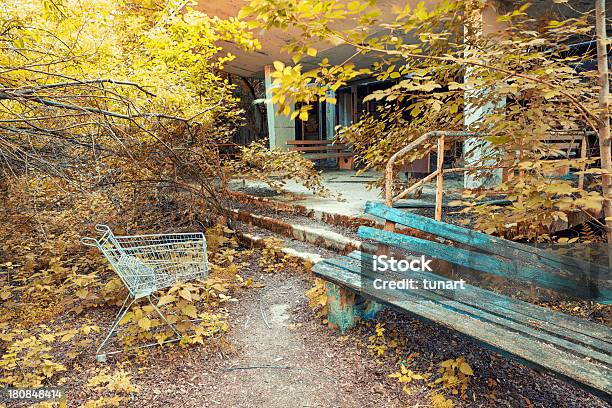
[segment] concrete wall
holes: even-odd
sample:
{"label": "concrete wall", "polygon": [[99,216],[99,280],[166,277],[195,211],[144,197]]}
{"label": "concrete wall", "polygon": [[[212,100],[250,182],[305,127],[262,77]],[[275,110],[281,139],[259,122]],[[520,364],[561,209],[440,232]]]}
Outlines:
{"label": "concrete wall", "polygon": [[[489,143],[479,138],[465,140],[463,147],[463,152],[467,167],[477,164],[492,166],[496,165],[497,147],[494,147]],[[468,100],[484,98],[491,89],[467,89],[465,93],[464,114],[464,128],[469,131],[472,125],[496,109],[504,105],[505,101],[500,101],[497,107],[491,103],[483,106],[473,106]],[[504,28],[503,24],[496,20],[498,14],[495,1],[487,3],[484,9],[478,12],[474,12],[475,25],[480,26],[476,35],[485,35],[500,32]],[[472,174],[464,173],[464,188],[469,189],[491,188],[502,182],[503,169],[497,169],[477,172]],[[465,83],[469,82],[472,70],[468,65],[465,75]],[[482,157],[489,158],[483,162]]]}

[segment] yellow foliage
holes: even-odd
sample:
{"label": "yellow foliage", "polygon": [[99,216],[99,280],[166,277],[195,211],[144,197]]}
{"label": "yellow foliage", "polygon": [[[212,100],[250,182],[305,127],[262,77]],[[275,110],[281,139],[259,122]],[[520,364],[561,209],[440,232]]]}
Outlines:
{"label": "yellow foliage", "polygon": [[439,372],[442,376],[434,380],[432,384],[440,384],[445,388],[449,389],[451,393],[455,395],[460,393],[464,396],[469,384],[470,379],[474,374],[473,370],[463,356],[454,359],[450,359],[439,363]]}
{"label": "yellow foliage", "polygon": [[[384,323],[377,323],[375,329],[375,334],[368,337],[369,344],[368,349],[374,354],[378,357],[383,357],[389,348],[389,345],[385,336],[385,327]],[[394,346],[398,343],[394,341]]]}
{"label": "yellow foliage", "polygon": [[[77,329],[63,330],[54,330],[46,325],[40,325],[38,334],[34,334],[22,329],[8,330],[8,326],[4,325],[1,334],[1,338],[6,344],[6,348],[0,359],[0,382],[8,386],[19,387],[40,387],[54,378],[57,373],[66,371],[67,367],[63,364],[56,362],[55,347],[61,346],[68,359],[74,359],[92,341],[85,336],[100,332],[98,326],[83,326]],[[80,340],[75,342],[75,336]]]}
{"label": "yellow foliage", "polygon": [[[377,101],[377,109],[364,113],[352,124],[337,128],[336,140],[351,145],[357,161],[363,164],[363,170],[374,169],[383,172],[390,157],[429,129],[465,130],[466,106],[473,112],[487,112],[470,125],[469,130],[482,133],[463,144],[464,150],[456,169],[468,164],[473,177],[483,180],[491,175],[491,166],[504,171],[506,180],[487,186],[487,192],[480,192],[463,211],[470,215],[476,229],[518,239],[540,240],[551,231],[555,222],[578,210],[594,213],[600,211],[603,198],[601,191],[601,169],[594,156],[583,159],[546,141],[554,131],[571,129],[597,131],[598,102],[593,71],[575,69],[593,57],[586,54],[567,56],[560,44],[568,44],[576,38],[592,39],[594,26],[585,12],[579,17],[550,22],[532,18],[528,2],[497,17],[502,23],[498,30],[476,36],[465,36],[464,27],[470,26],[470,1],[411,2],[389,11],[393,33],[373,42],[369,36],[378,30],[380,9],[375,1],[303,0],[296,2],[264,0],[251,0],[240,14],[251,17],[251,27],[267,30],[284,30],[287,36],[286,50],[292,55],[294,64],[275,62],[271,98],[283,114],[291,114],[291,119],[306,120],[315,101],[336,103],[330,93],[348,85],[358,76],[370,76],[390,84],[365,96],[363,102]],[[315,56],[321,40],[337,46],[350,46],[373,59],[371,66],[357,67],[349,61],[332,62],[324,58],[306,65],[299,62],[304,56]],[[549,176],[562,168],[580,170],[586,167],[594,182],[589,186]],[[397,167],[423,157],[432,149],[431,143],[425,142],[413,148]],[[475,201],[502,193],[513,205],[476,205]],[[406,186],[397,181],[393,186],[401,192]],[[470,70],[469,78],[463,74],[467,66]],[[448,40],[459,37],[466,39],[460,42]],[[477,88],[488,92],[471,92]],[[375,184],[384,184],[381,177]],[[466,47],[466,41],[475,45]]]}
{"label": "yellow foliage", "polygon": [[400,371],[389,375],[390,378],[396,378],[401,383],[406,383],[410,382],[414,380],[423,380],[427,376],[422,374],[418,374],[409,369],[404,365],[400,365]]}
{"label": "yellow foliage", "polygon": [[283,270],[288,270],[295,271],[299,269],[304,269],[306,266],[298,260],[298,259],[283,252],[284,243],[282,239],[270,237],[263,240],[264,246],[261,251],[259,262],[260,266],[264,267],[264,270],[271,273],[277,272]]}
{"label": "yellow foliage", "polygon": [[453,402],[440,393],[435,392],[430,395],[431,403],[433,408],[452,408],[453,406]]}
{"label": "yellow foliage", "polygon": [[240,161],[234,164],[234,170],[244,178],[248,178],[263,181],[276,191],[281,191],[287,180],[294,180],[302,184],[309,190],[318,195],[324,196],[329,195],[329,191],[323,186],[320,172],[314,167],[314,162],[306,158],[298,152],[287,152],[278,148],[270,149],[262,143],[255,142],[250,145],[241,149]]}
{"label": "yellow foliage", "polygon": [[109,369],[105,368],[97,375],[89,379],[87,386],[101,396],[98,398],[87,401],[82,407],[83,408],[119,407],[127,405],[131,395],[139,392],[139,388],[132,383],[132,376],[127,370],[119,369],[111,373]]}
{"label": "yellow foliage", "polygon": [[314,286],[308,290],[305,294],[309,300],[309,306],[315,310],[318,317],[323,317],[327,316],[327,290],[326,283],[323,279],[316,278],[314,282]]}
{"label": "yellow foliage", "polygon": [[138,392],[138,387],[134,386],[131,382],[132,377],[130,373],[121,369],[118,370],[113,373],[109,373],[109,369],[102,369],[100,373],[94,377],[90,378],[87,384],[89,388],[100,389],[100,388],[111,391],[127,393],[131,393]]}

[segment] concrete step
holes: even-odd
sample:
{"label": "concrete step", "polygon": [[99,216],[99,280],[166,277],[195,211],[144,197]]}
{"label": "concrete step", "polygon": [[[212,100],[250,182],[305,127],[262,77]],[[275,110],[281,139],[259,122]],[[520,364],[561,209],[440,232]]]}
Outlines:
{"label": "concrete step", "polygon": [[240,210],[230,210],[229,213],[233,220],[242,222],[248,225],[253,225],[283,236],[330,250],[342,254],[347,254],[355,250],[360,250],[362,245],[361,241],[346,236],[332,230],[331,225],[329,228],[315,227],[304,225],[309,221],[308,217],[304,219],[304,224],[300,223],[291,223],[281,220]]}

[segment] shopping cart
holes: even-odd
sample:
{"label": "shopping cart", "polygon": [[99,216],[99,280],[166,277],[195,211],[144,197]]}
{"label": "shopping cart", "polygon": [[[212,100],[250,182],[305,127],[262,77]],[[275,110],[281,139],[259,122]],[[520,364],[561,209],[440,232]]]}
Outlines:
{"label": "shopping cart", "polygon": [[[158,234],[127,236],[115,236],[107,225],[96,225],[96,230],[101,232],[102,236],[98,239],[86,237],[80,238],[83,244],[97,247],[104,255],[127,288],[129,293],[122,306],[106,337],[96,351],[96,358],[100,361],[106,361],[106,354],[115,354],[120,351],[101,353],[101,351],[118,327],[119,323],[134,303],[141,298],[146,298],[163,320],[177,336],[161,344],[180,340],[182,336],[160,311],[151,299],[152,295],[158,290],[170,287],[177,283],[206,277],[208,273],[208,264],[206,250],[206,241],[203,233],[188,233]],[[153,343],[139,347],[147,347],[160,343]]]}

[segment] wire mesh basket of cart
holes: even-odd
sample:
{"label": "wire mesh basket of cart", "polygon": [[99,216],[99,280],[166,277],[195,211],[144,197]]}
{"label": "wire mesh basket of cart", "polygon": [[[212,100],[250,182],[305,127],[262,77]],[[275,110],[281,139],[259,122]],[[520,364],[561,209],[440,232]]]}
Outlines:
{"label": "wire mesh basket of cart", "polygon": [[[126,287],[129,293],[117,315],[106,336],[96,351],[96,358],[100,361],[105,361],[107,355],[119,353],[120,351],[104,353],[102,351],[109,340],[116,331],[120,322],[130,308],[138,299],[147,298],[155,311],[175,334],[174,338],[164,341],[163,343],[179,341],[183,337],[177,330],[166,318],[150,298],[158,290],[170,287],[177,283],[206,278],[208,271],[208,263],[206,251],[206,241],[203,233],[181,233],[115,236],[108,226],[98,224],[95,229],[103,234],[98,238],[82,237],[81,242],[86,245],[97,247],[107,259]],[[138,347],[146,347],[160,344],[156,342]]]}

